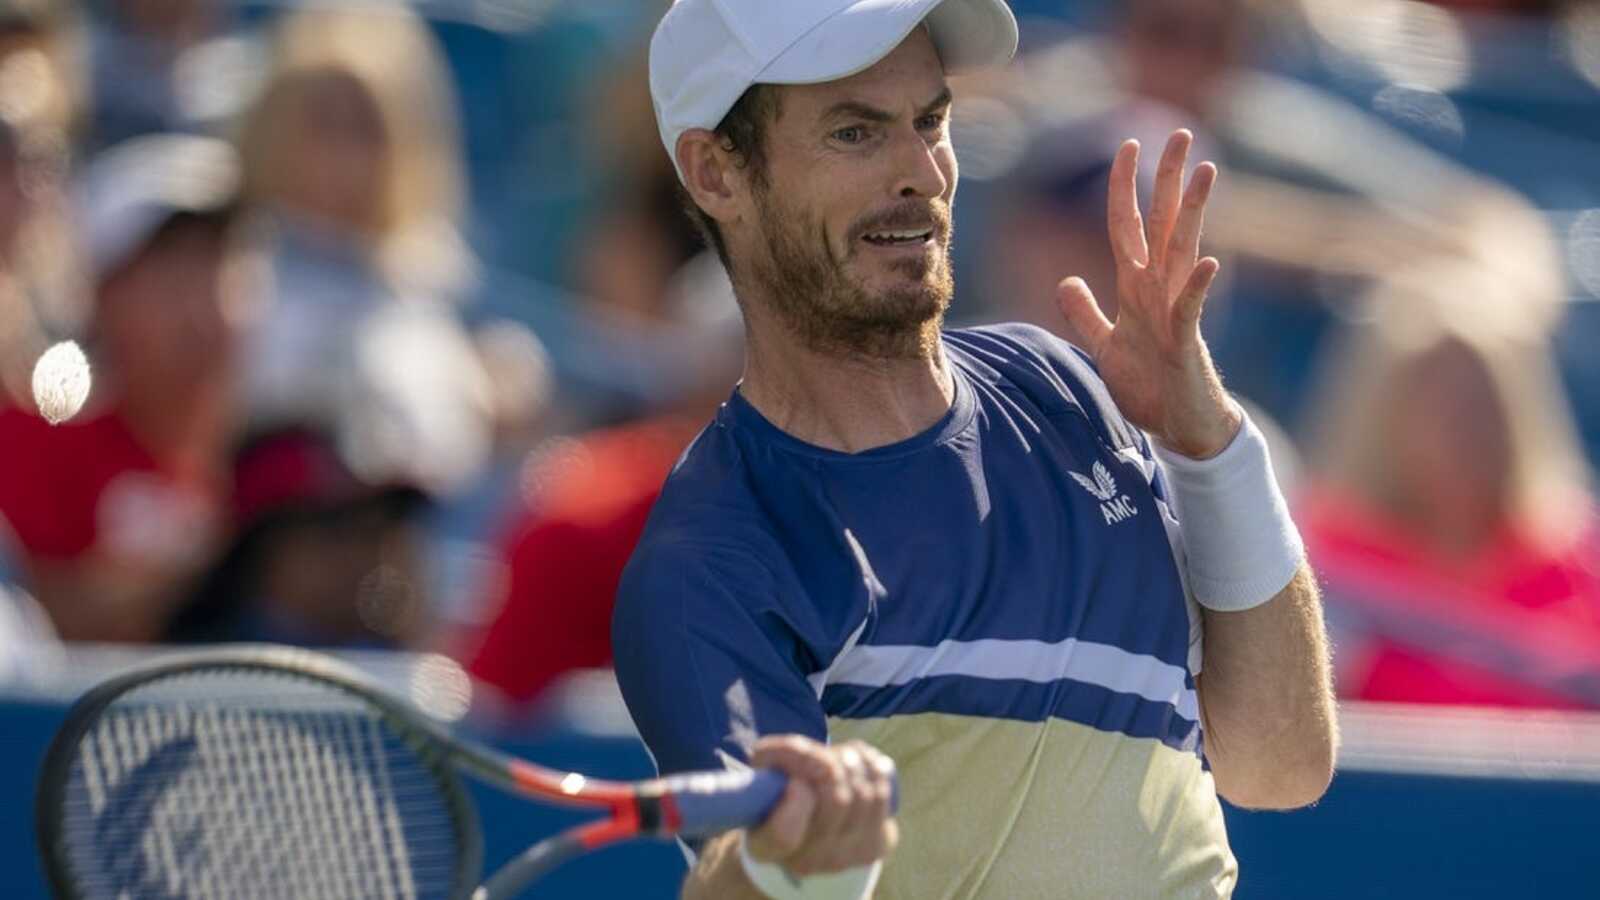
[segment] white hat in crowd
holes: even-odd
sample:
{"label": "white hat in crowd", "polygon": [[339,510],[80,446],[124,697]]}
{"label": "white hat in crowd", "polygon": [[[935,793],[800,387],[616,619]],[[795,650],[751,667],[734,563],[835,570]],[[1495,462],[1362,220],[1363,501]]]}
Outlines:
{"label": "white hat in crowd", "polygon": [[93,277],[102,279],[137,254],[165,223],[180,213],[208,214],[223,211],[235,201],[240,180],[240,166],[233,147],[220,139],[188,134],[158,134],[131,139],[101,153],[91,161],[79,185],[78,202],[86,261]]}

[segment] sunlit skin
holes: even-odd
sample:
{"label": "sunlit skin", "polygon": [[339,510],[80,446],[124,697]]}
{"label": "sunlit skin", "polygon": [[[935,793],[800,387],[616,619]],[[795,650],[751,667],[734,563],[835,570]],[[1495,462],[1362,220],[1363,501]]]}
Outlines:
{"label": "sunlit skin", "polygon": [[1117,274],[1117,317],[1114,324],[1105,317],[1085,281],[1075,276],[1063,280],[1058,287],[1059,309],[1094,359],[1121,412],[1167,447],[1192,458],[1205,459],[1220,452],[1238,431],[1243,416],[1225,392],[1199,332],[1199,323],[1209,288],[1219,269],[1217,259],[1198,255],[1205,205],[1218,172],[1209,161],[1197,165],[1186,189],[1182,182],[1192,135],[1181,129],[1170,138],[1160,160],[1148,217],[1141,215],[1137,200],[1138,142],[1130,140],[1121,145],[1113,163],[1108,194],[1108,222]]}
{"label": "sunlit skin", "polygon": [[[936,336],[952,289],[949,279],[950,212],[958,175],[947,123],[951,100],[941,61],[925,31],[917,30],[878,64],[849,78],[822,84],[780,87],[780,114],[768,125],[765,182],[725,149],[710,131],[691,130],[679,141],[679,160],[691,195],[723,228],[746,321],[748,354],[740,392],[776,425],[810,442],[851,451],[884,444],[927,427],[947,410],[954,392]],[[931,231],[927,240],[896,246],[872,245],[865,235],[883,229]]]}
{"label": "sunlit skin", "polygon": [[[727,231],[732,258],[751,261],[738,276],[764,292],[779,311],[789,306],[787,324],[796,328],[795,315],[843,322],[817,336],[817,349],[845,354],[915,356],[929,352],[920,338],[933,335],[950,298],[949,249],[957,168],[947,126],[952,96],[931,41],[920,30],[879,65],[842,82],[781,88],[781,113],[769,132],[767,181],[752,184],[737,226]],[[872,241],[872,234],[889,231],[922,232],[924,239],[890,244]],[[797,291],[795,267],[816,269],[808,274],[815,292]]]}

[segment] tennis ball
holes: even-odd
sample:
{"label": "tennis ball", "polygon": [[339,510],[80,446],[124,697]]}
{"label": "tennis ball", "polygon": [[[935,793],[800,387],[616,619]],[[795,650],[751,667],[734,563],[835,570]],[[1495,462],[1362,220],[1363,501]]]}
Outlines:
{"label": "tennis ball", "polygon": [[78,413],[86,401],[91,385],[91,374],[88,361],[80,347],[69,339],[53,345],[37,360],[32,377],[32,387],[35,403],[41,415],[52,424],[59,424]]}

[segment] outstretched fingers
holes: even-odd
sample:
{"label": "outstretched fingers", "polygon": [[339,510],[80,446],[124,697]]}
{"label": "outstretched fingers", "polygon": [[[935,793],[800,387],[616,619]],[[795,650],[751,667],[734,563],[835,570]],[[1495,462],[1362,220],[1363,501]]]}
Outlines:
{"label": "outstretched fingers", "polygon": [[1058,305],[1069,326],[1085,350],[1094,358],[1098,358],[1113,329],[1112,323],[1107,319],[1085,281],[1078,277],[1068,277],[1059,283],[1057,289]]}
{"label": "outstretched fingers", "polygon": [[1215,164],[1203,162],[1196,167],[1184,193],[1177,219],[1163,254],[1165,274],[1171,284],[1186,279],[1198,261],[1200,239],[1203,226],[1205,208],[1218,174]]}
{"label": "outstretched fingers", "polygon": [[1169,137],[1158,166],[1149,215],[1146,221],[1146,239],[1150,262],[1158,264],[1167,257],[1170,239],[1183,197],[1182,187],[1184,171],[1193,136],[1188,130],[1179,129]]}
{"label": "outstretched fingers", "polygon": [[1174,305],[1173,314],[1173,334],[1182,336],[1198,334],[1198,325],[1210,287],[1220,269],[1220,263],[1214,257],[1205,257],[1196,263]]}
{"label": "outstretched fingers", "polygon": [[1122,144],[1114,159],[1109,179],[1107,206],[1108,222],[1113,251],[1119,271],[1130,265],[1143,266],[1148,262],[1149,256],[1137,194],[1137,176],[1139,145],[1136,140],[1130,139]]}

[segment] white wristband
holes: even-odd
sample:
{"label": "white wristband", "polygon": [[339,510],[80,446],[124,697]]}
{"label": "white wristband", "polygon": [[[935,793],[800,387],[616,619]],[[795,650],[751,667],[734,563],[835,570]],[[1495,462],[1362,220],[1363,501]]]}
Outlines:
{"label": "white wristband", "polygon": [[882,868],[881,861],[868,865],[831,873],[818,874],[797,879],[780,865],[756,860],[748,853],[746,834],[741,834],[739,845],[740,861],[747,876],[760,892],[775,900],[865,900],[871,896]]}
{"label": "white wristband", "polygon": [[1216,611],[1242,611],[1268,602],[1288,584],[1304,559],[1304,546],[1273,474],[1265,438],[1246,415],[1238,434],[1218,456],[1199,461],[1156,446],[1155,453],[1166,471],[1186,550],[1190,587],[1200,605]]}

